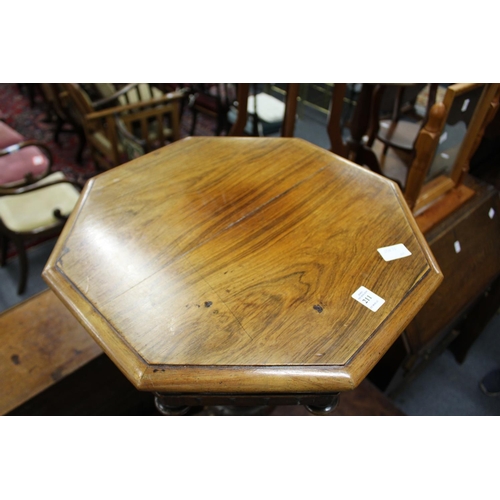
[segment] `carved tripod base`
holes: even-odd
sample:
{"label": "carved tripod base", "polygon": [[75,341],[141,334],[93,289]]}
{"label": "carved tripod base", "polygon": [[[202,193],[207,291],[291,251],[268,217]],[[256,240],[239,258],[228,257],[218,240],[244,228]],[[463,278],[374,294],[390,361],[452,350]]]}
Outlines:
{"label": "carved tripod base", "polygon": [[244,416],[269,415],[277,405],[302,405],[311,413],[315,415],[327,415],[332,413],[338,405],[339,393],[319,394],[292,394],[288,395],[278,394],[257,394],[241,395],[227,394],[213,395],[205,394],[183,395],[155,393],[155,406],[162,415],[173,416],[179,416],[196,415],[202,413],[206,415],[229,416]]}

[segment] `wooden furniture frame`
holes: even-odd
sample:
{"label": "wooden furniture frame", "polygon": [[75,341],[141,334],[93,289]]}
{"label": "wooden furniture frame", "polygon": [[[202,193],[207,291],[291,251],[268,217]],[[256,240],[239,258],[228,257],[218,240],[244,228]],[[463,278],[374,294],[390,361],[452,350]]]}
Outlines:
{"label": "wooden furniture frame", "polygon": [[[419,213],[445,194],[452,191],[457,195],[456,203],[462,203],[472,195],[464,188],[460,188],[464,176],[468,170],[470,159],[477,148],[487,125],[492,119],[498,106],[499,84],[460,84],[451,85],[447,90],[443,103],[437,103],[429,110],[429,119],[417,138],[415,145],[414,159],[409,169],[406,182],[399,184],[405,193],[406,200],[414,212]],[[363,83],[350,126],[350,137],[347,142],[343,141],[339,118],[341,113],[346,91],[346,84],[334,84],[332,99],[327,128],[331,143],[331,151],[344,157],[360,165],[366,166],[376,173],[385,174],[374,151],[370,147],[370,135],[374,135],[370,128],[374,109],[377,105],[377,84],[369,84]],[[427,182],[426,178],[431,165],[442,134],[451,110],[461,105],[467,97],[467,93],[478,88],[484,88],[480,100],[475,108],[457,157],[450,174]]]}
{"label": "wooden furniture frame", "polygon": [[[180,139],[179,102],[185,96],[180,92],[173,94],[168,94],[167,100],[161,98],[141,105],[135,104],[120,107],[114,114],[119,140],[124,148],[128,161],[140,155],[145,154],[165,145]],[[127,140],[134,144],[131,153],[123,143]],[[171,118],[169,126],[165,128],[165,117]],[[157,105],[153,101],[158,101]],[[88,117],[91,119],[93,115]]]}
{"label": "wooden furniture frame", "polygon": [[[442,105],[435,105],[433,113],[433,120],[429,127],[425,127],[426,141],[421,140],[417,147],[417,157],[411,167],[406,185],[406,198],[410,206],[414,207],[416,212],[450,190],[461,184],[464,176],[468,172],[469,162],[471,157],[478,145],[487,125],[486,120],[491,105],[498,93],[498,84],[461,83],[448,86]],[[429,181],[426,178],[435,156],[436,150],[441,140],[446,139],[443,134],[450,113],[458,107],[462,108],[470,92],[480,88],[484,89],[475,107],[455,160],[448,175],[441,175]]]}
{"label": "wooden furniture frame", "polygon": [[[168,142],[172,142],[180,139],[179,107],[185,93],[181,90],[167,94],[160,98],[112,107],[96,111],[86,98],[77,84],[64,84],[67,93],[81,117],[87,140],[94,161],[97,167],[104,170],[120,165],[129,159],[125,153],[118,136],[117,129],[117,120],[121,120],[125,123],[121,131],[128,131],[131,139],[136,141],[139,147],[143,148],[145,153]],[[152,120],[156,121],[157,126],[154,141],[149,133],[149,127]],[[163,119],[166,115],[171,119],[170,128],[167,133],[163,125]],[[132,129],[133,123],[138,123],[139,136],[134,136]],[[106,98],[105,102],[116,100],[117,95]],[[129,91],[129,87],[125,87],[120,90],[120,94]]]}
{"label": "wooden furniture frame", "polygon": [[[285,113],[281,130],[281,137],[293,137],[294,133],[295,121],[297,106],[297,101],[300,84],[296,83],[288,83],[285,104]],[[237,93],[238,111],[236,120],[228,134],[230,136],[245,136],[244,130],[248,119],[248,111],[247,107],[250,90],[250,84],[246,83],[240,83],[237,87]]]}
{"label": "wooden furniture frame", "polygon": [[[49,117],[53,121],[55,116],[55,125],[53,139],[56,144],[60,145],[59,137],[61,133],[68,132],[75,133],[78,138],[78,146],[75,158],[77,163],[81,164],[83,152],[86,144],[85,133],[82,124],[73,114],[69,113],[62,98],[63,92],[60,83],[42,83],[40,85],[48,110]],[[69,129],[64,125],[70,125]]]}
{"label": "wooden furniture frame", "polygon": [[[416,140],[420,131],[428,120],[431,108],[435,104],[438,84],[434,83],[429,84],[429,93],[427,103],[425,116],[417,122],[402,120],[402,108],[404,103],[409,101],[404,101],[404,94],[412,92],[413,99],[410,98],[410,102],[416,101],[417,93],[423,90],[427,84],[377,84],[374,90],[373,95],[370,130],[368,134],[367,146],[372,147],[374,140],[377,139],[384,144],[382,155],[385,155],[389,147],[413,153]],[[393,99],[393,109],[390,119],[381,119],[380,112],[382,101],[388,90],[392,90],[395,95]],[[384,124],[387,128],[383,128]]]}
{"label": "wooden furniture frame", "polygon": [[[89,110],[95,111],[121,105],[120,99],[123,95],[123,99],[127,104],[127,93],[139,84],[133,83],[124,85],[111,95],[105,97],[101,97],[93,101],[85,99],[76,106],[68,96],[68,92],[66,84],[58,83],[49,83],[45,84],[40,84],[45,100],[49,108],[49,113],[55,115],[55,120],[54,141],[59,145],[59,137],[62,132],[73,132],[77,134],[79,143],[76,155],[76,161],[81,164],[83,153],[86,145],[86,137],[83,118],[81,112],[82,107]],[[65,124],[69,124],[71,128],[69,130],[63,127]]]}
{"label": "wooden furniture frame", "polygon": [[[45,226],[37,227],[31,230],[20,232],[11,230],[0,218],[0,266],[5,266],[7,258],[7,249],[9,240],[13,242],[17,250],[20,266],[20,276],[18,290],[20,296],[24,291],[26,286],[28,274],[28,261],[26,249],[26,242],[35,238],[46,238],[57,236],[62,230],[67,219],[68,214],[62,214],[58,208],[55,208],[53,214],[55,219],[53,223]],[[33,183],[26,183],[21,186],[6,188],[0,187],[0,197],[4,196],[21,195],[25,193],[31,193],[40,190],[45,190],[57,185],[64,184],[71,184],[80,191],[83,187],[76,182],[66,178],[61,174],[59,174],[61,178],[50,182],[46,182],[47,175]]]}
{"label": "wooden furniture frame", "polygon": [[[425,233],[441,220],[454,211],[474,195],[474,191],[464,185],[463,180],[469,169],[470,160],[479,145],[487,125],[493,118],[497,112],[500,95],[500,84],[461,84],[451,85],[447,90],[443,103],[436,103],[431,110],[429,121],[419,135],[415,146],[416,152],[415,158],[409,170],[404,192],[406,201],[414,213],[421,229]],[[446,124],[451,111],[455,109],[462,109],[470,92],[481,88],[483,89],[473,113],[455,159],[449,172],[438,176],[432,179],[428,179],[428,174],[434,160],[439,143],[442,139]]]}
{"label": "wooden furniture frame", "polygon": [[[429,113],[429,119],[416,139],[414,158],[408,169],[405,181],[397,181],[404,193],[406,201],[414,214],[421,230],[425,233],[473,196],[474,192],[463,184],[464,175],[468,172],[470,160],[480,143],[487,126],[494,117],[499,104],[500,84],[465,84],[461,83],[452,85],[447,89],[444,100],[433,105]],[[344,157],[360,165],[366,166],[378,174],[386,176],[373,149],[369,147],[366,139],[370,125],[370,112],[373,108],[373,102],[376,84],[363,84],[359,95],[350,126],[350,137],[348,141],[343,140],[339,120],[345,96],[346,84],[335,84],[332,95],[332,100],[328,123],[328,132],[331,143],[331,151]],[[477,89],[483,89],[476,106],[469,109],[473,111],[464,137],[453,165],[448,175],[441,175],[431,180],[427,178],[448,118],[458,107],[459,113],[470,92]]]}
{"label": "wooden furniture frame", "polygon": [[228,127],[227,114],[232,103],[231,96],[234,100],[234,90],[230,87],[235,84],[221,83],[193,83],[188,85],[188,106],[191,111],[192,117],[190,132],[191,137],[195,135],[198,114],[201,113],[210,116],[216,120],[215,136],[219,136],[222,132],[227,131]]}
{"label": "wooden furniture frame", "polygon": [[327,131],[331,145],[330,151],[350,160],[359,165],[366,166],[376,173],[383,175],[377,157],[371,148],[366,145],[364,138],[368,132],[370,125],[370,114],[372,109],[373,97],[376,88],[376,84],[368,83],[363,83],[355,105],[352,118],[350,122],[350,136],[346,142],[343,138],[341,118],[347,89],[347,83],[335,83],[332,92],[332,96],[330,108],[328,116]]}

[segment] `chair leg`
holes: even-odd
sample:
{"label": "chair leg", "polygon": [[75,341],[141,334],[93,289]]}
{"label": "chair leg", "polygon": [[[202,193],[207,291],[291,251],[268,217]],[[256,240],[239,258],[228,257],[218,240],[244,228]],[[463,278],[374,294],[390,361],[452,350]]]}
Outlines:
{"label": "chair leg", "polygon": [[85,133],[82,131],[77,131],[78,138],[79,142],[79,144],[76,156],[76,160],[79,165],[82,165],[83,162],[82,157],[84,149],[86,145],[86,140]]}
{"label": "chair leg", "polygon": [[18,289],[18,296],[24,293],[26,287],[28,272],[28,262],[27,255],[23,240],[20,236],[13,239],[13,240],[17,250],[19,258],[20,270],[20,277]]}
{"label": "chair leg", "polygon": [[217,126],[215,134],[216,136],[220,136],[221,133],[228,128],[227,121],[227,115],[223,111],[219,111],[217,121]]}
{"label": "chair leg", "polygon": [[4,234],[0,234],[0,267],[4,267],[6,265],[8,246],[8,239]]}
{"label": "chair leg", "polygon": [[216,136],[220,136],[220,135],[224,129],[225,128],[223,123],[222,123],[220,119],[218,119],[217,126],[215,133]]}
{"label": "chair leg", "polygon": [[197,118],[197,110],[193,109],[192,110],[192,123],[190,133],[191,136],[194,136],[196,126]]}
{"label": "chair leg", "polygon": [[56,116],[56,124],[53,137],[53,141],[58,145],[60,145],[59,138],[59,136],[62,130],[63,124],[63,120],[58,116]]}

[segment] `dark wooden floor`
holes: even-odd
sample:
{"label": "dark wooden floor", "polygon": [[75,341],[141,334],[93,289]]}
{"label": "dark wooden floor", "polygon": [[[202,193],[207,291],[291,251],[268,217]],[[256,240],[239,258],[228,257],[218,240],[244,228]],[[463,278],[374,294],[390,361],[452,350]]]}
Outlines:
{"label": "dark wooden floor", "polygon": [[[53,386],[11,412],[7,415],[14,416],[28,415],[41,416],[118,416],[122,415],[145,416],[158,416],[152,394],[137,391],[105,355],[101,355],[76,372],[63,379]],[[366,380],[355,390],[341,395],[339,404],[331,416],[363,416],[404,415],[376,387]],[[308,416],[310,415],[302,406],[280,406],[274,408],[269,416]],[[209,408],[200,415],[206,415],[211,413]]]}

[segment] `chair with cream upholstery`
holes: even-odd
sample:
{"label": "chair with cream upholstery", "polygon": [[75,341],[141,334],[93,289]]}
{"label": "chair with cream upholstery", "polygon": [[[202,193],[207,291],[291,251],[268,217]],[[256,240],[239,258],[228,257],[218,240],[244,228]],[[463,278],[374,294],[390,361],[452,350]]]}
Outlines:
{"label": "chair with cream upholstery", "polygon": [[[56,236],[61,232],[67,218],[73,209],[80,195],[81,186],[67,179],[62,172],[51,173],[48,167],[42,175],[29,172],[24,176],[24,180],[16,182],[7,182],[0,186],[0,265],[5,266],[7,258],[7,249],[9,239],[15,245],[19,258],[21,272],[18,289],[18,294],[22,294],[26,286],[28,270],[28,261],[26,251],[26,244],[28,240]],[[20,148],[11,146],[0,151],[0,159],[3,163],[0,168],[4,167],[8,170],[8,160],[17,161],[16,156],[20,153]],[[25,164],[25,170],[30,166]]]}
{"label": "chair with cream upholstery", "polygon": [[76,162],[82,165],[83,159],[83,153],[86,143],[85,135],[82,124],[68,112],[62,98],[62,93],[61,84],[55,83],[41,83],[40,86],[46,105],[48,118],[50,122],[54,124],[53,140],[57,145],[62,146],[59,138],[62,133],[67,133],[76,134],[78,141],[78,145],[75,157]]}
{"label": "chair with cream upholstery", "polygon": [[[227,134],[231,136],[249,135],[254,136],[265,136],[279,133],[280,137],[293,137],[295,125],[297,101],[300,83],[286,83],[286,94],[284,102],[269,94],[259,91],[258,84],[239,83],[237,87],[237,99],[231,107],[228,113],[228,122],[233,125]],[[249,90],[252,84],[254,91]]]}
{"label": "chair with cream upholstery", "polygon": [[[138,83],[126,84],[119,87],[111,83],[96,83],[92,84],[103,100],[107,103],[106,107],[131,104],[147,101],[154,99],[158,99],[164,96],[164,92],[155,86],[147,83]],[[96,105],[100,108],[102,108],[101,101],[97,101]]]}
{"label": "chair with cream upholstery", "polygon": [[[278,132],[281,130],[285,114],[285,103],[267,93],[258,91],[258,87],[254,84],[253,92],[249,92],[247,103],[247,111],[248,119],[245,124],[244,133],[247,135],[264,137]],[[228,122],[232,124],[236,123],[238,115],[238,110],[237,105],[233,104],[229,110],[228,115]]]}
{"label": "chair with cream upholstery", "polygon": [[[93,159],[98,168],[106,170],[124,163],[130,159],[129,143],[124,144],[121,139],[125,136],[138,140],[135,146],[140,145],[135,154],[144,154],[180,138],[179,108],[181,102],[184,98],[184,91],[178,91],[159,95],[157,91],[151,90],[152,98],[147,98],[150,87],[146,84],[128,84],[111,97],[106,97],[108,104],[112,98],[119,104],[97,111],[82,87],[77,84],[70,83],[63,84],[68,94],[68,105],[80,116]],[[116,132],[118,122],[121,133]]]}

